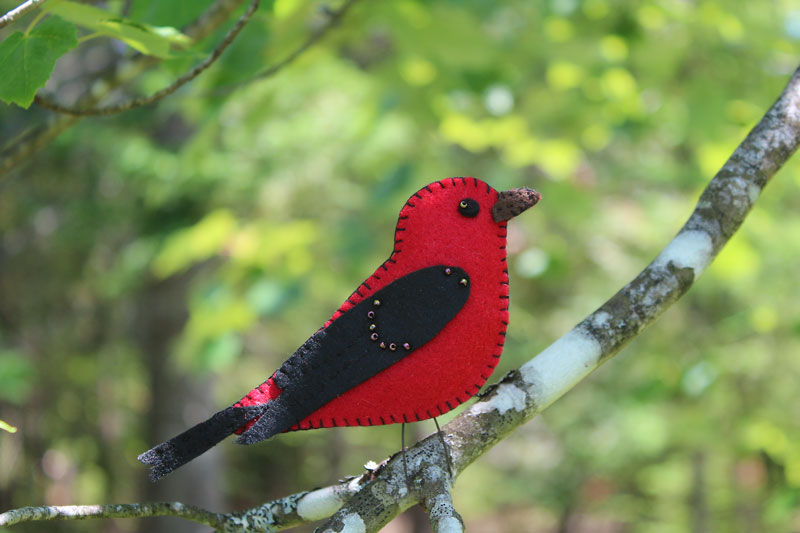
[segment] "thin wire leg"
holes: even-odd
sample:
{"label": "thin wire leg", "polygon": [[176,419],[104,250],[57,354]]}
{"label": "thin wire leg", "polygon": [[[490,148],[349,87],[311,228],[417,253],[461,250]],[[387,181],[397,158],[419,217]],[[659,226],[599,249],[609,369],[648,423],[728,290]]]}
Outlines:
{"label": "thin wire leg", "polygon": [[443,447],[446,460],[450,477],[452,480],[453,474],[453,470],[450,457],[449,450],[443,436],[436,417],[433,417],[433,420],[436,426],[437,430],[437,434],[438,434]]}
{"label": "thin wire leg", "polygon": [[401,450],[403,462],[404,472],[405,477],[406,481],[406,485],[408,486],[408,471],[406,454],[405,439],[405,421],[401,425]]}

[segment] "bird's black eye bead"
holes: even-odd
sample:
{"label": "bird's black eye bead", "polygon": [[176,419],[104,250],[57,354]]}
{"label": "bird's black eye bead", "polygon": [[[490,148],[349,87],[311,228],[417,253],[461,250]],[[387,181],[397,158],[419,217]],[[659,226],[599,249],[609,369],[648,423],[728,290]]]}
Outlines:
{"label": "bird's black eye bead", "polygon": [[467,217],[472,218],[478,215],[480,208],[478,202],[473,199],[469,198],[465,198],[459,202],[458,207],[459,211],[463,216]]}

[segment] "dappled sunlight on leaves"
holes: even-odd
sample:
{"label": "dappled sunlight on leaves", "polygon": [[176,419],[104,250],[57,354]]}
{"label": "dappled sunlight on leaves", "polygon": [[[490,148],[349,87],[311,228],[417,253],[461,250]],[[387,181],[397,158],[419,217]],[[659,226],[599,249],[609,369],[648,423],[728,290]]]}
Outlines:
{"label": "dappled sunlight on leaves", "polygon": [[226,210],[221,210],[210,213],[194,226],[173,234],[153,261],[153,272],[160,277],[166,277],[190,266],[195,263],[208,259],[218,254],[235,231],[236,222],[232,214]]}

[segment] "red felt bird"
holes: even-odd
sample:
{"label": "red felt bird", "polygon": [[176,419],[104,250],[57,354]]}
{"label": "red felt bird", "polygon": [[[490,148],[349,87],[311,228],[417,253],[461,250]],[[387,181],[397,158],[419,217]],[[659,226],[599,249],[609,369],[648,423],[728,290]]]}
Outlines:
{"label": "red felt bird", "polygon": [[419,421],[444,414],[476,394],[495,368],[502,353],[508,322],[509,282],[506,258],[506,221],[539,202],[540,194],[523,187],[499,193],[481,180],[470,178],[450,178],[429,184],[412,195],[400,212],[391,256],[352,293],[321,329],[309,338],[271,377],[248,393],[244,398],[198,425],[140,455],[138,459],[151,467],[151,479],[156,480],[201,454],[234,432],[240,435],[236,442],[248,445],[286,431],[327,427],[384,424]]}

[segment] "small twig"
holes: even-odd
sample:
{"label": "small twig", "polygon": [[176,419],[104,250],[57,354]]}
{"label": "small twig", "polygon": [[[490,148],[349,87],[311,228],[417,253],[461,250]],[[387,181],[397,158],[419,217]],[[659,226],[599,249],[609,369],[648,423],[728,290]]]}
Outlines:
{"label": "small twig", "polygon": [[24,15],[47,1],[48,0],[28,0],[17,7],[9,11],[0,18],[0,28],[5,27]]}
{"label": "small twig", "polygon": [[78,108],[61,105],[47,98],[37,94],[34,98],[35,103],[52,111],[75,116],[97,116],[114,114],[155,103],[171,94],[184,85],[198,76],[215,62],[233,41],[255,12],[260,4],[260,0],[251,0],[248,8],[229,31],[221,42],[206,59],[166,87],[146,97],[135,98],[119,104],[90,108]]}
{"label": "small twig", "polygon": [[357,0],[348,0],[337,10],[325,10],[329,20],[322,28],[311,34],[305,42],[281,61],[269,67],[250,80],[252,82],[270,77],[287,65],[291,63],[317,42],[323,38],[329,30],[338,25],[341,20]]}
{"label": "small twig", "polygon": [[52,115],[46,123],[35,126],[17,136],[8,146],[0,150],[0,179],[17,165],[37,152],[80,119],[74,116],[62,115]]}
{"label": "small twig", "polygon": [[311,491],[305,491],[272,501],[244,511],[227,514],[216,513],[200,508],[176,502],[71,506],[44,506],[15,509],[0,514],[0,527],[10,526],[22,523],[55,520],[75,520],[95,518],[137,518],[167,516],[180,518],[210,526],[216,529],[231,532],[276,531],[309,523],[328,517],[339,509],[345,500],[357,492],[366,480],[362,476],[343,481],[335,485]]}
{"label": "small twig", "polygon": [[25,522],[57,520],[77,520],[93,518],[124,518],[170,516],[178,517],[220,529],[224,526],[226,518],[223,514],[215,513],[196,507],[176,502],[161,502],[154,503],[118,504],[74,506],[50,506],[28,507],[11,510],[0,514],[0,527],[9,526]]}
{"label": "small twig", "polygon": [[208,36],[225,22],[236,8],[242,4],[243,0],[216,0],[210,7],[197,18],[189,24],[183,28],[181,32],[198,42]]}
{"label": "small twig", "polygon": [[[326,35],[328,31],[337,25],[357,0],[348,0],[337,10],[327,10],[328,22],[321,28],[310,35],[308,39],[295,50],[282,60],[266,69],[251,79],[250,82],[267,78],[272,76],[287,65],[294,61],[307,50]],[[241,83],[248,83],[247,81]]]}
{"label": "small twig", "polygon": [[344,4],[337,10],[326,9],[326,14],[328,18],[327,22],[320,28],[313,32],[303,43],[281,60],[254,76],[246,80],[218,87],[209,92],[212,94],[226,94],[238,88],[251,83],[271,77],[287,66],[292,63],[310,48],[319,41],[333,28],[338,25],[348,11],[358,0],[346,0]]}
{"label": "small twig", "polygon": [[225,518],[225,531],[278,531],[314,522],[330,516],[338,510],[344,502],[359,491],[367,480],[368,475],[343,480],[336,485],[314,490],[298,493],[263,504],[244,511],[232,513]]}
{"label": "small twig", "polygon": [[450,475],[437,465],[431,465],[422,472],[422,504],[429,516],[434,533],[463,533],[465,528],[463,519],[454,507],[449,485]]}

